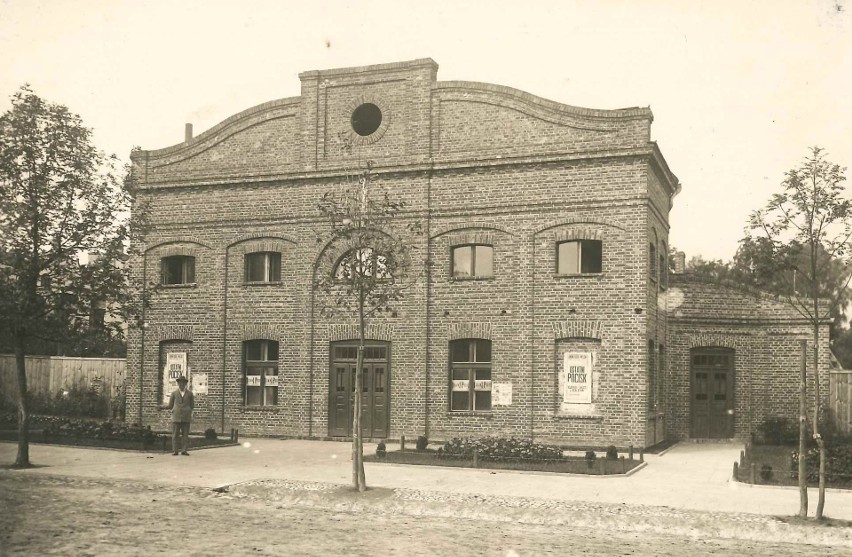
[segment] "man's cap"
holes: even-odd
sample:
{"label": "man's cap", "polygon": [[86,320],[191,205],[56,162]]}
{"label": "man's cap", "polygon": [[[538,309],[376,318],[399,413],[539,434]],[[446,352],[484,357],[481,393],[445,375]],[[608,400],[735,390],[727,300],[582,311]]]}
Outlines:
{"label": "man's cap", "polygon": [[182,382],[187,383],[188,381],[188,379],[184,376],[179,376],[181,377],[177,378],[177,382]]}

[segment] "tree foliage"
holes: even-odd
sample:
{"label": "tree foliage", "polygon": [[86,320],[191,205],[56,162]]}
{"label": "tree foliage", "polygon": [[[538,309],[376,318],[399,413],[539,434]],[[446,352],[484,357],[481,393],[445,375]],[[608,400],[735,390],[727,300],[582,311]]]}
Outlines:
{"label": "tree foliage", "polygon": [[325,193],[318,205],[319,212],[328,223],[328,232],[318,237],[318,242],[325,243],[327,247],[317,266],[314,283],[322,313],[329,317],[337,316],[357,322],[359,333],[359,348],[355,375],[353,421],[353,486],[360,491],[367,489],[363,464],[363,447],[361,434],[363,359],[367,328],[370,320],[382,313],[390,314],[414,284],[418,273],[413,257],[413,247],[406,241],[406,237],[419,233],[419,222],[411,220],[403,220],[401,213],[406,209],[405,202],[395,200],[372,179],[372,162],[367,162],[366,167],[354,181],[350,180],[343,188]]}
{"label": "tree foliage", "polygon": [[125,315],[134,312],[138,301],[129,285],[126,261],[131,233],[144,234],[147,211],[140,205],[133,213],[136,221],[131,229],[130,212],[133,197],[133,179],[120,177],[121,169],[114,157],[107,157],[93,146],[90,130],[64,106],[44,101],[25,85],[12,96],[12,107],[0,117],[0,326],[16,355],[19,389],[19,450],[16,466],[29,466],[27,438],[28,418],[24,356],[40,343],[65,342],[77,331],[99,328],[107,338],[121,337]]}
{"label": "tree foliage", "polygon": [[[744,259],[753,273],[760,274],[773,281],[773,288],[812,325],[813,333],[814,406],[812,422],[813,434],[820,450],[819,496],[815,517],[822,518],[825,499],[825,447],[818,430],[821,400],[820,353],[820,325],[845,301],[850,275],[850,238],[852,234],[852,202],[844,196],[845,169],[828,161],[822,148],[814,147],[801,165],[786,172],[780,193],[774,194],[764,208],[753,212],[749,221],[750,235],[741,246],[747,248]],[[800,450],[804,451],[806,420],[805,406],[807,382],[803,375],[800,388]],[[807,516],[807,492],[804,473],[800,470],[800,515]]]}

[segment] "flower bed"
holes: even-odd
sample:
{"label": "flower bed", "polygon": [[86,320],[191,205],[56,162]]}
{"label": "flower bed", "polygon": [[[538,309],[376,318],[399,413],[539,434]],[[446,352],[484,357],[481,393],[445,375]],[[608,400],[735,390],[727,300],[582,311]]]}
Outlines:
{"label": "flower bed", "polygon": [[[744,453],[738,465],[737,480],[741,482],[770,485],[798,485],[798,449],[786,445],[750,445]],[[833,488],[852,489],[852,444],[839,444],[827,447],[826,485]],[[806,454],[806,462],[808,473],[808,484],[816,487],[818,479],[818,448],[809,448]]]}
{"label": "flower bed", "polygon": [[365,460],[371,462],[383,462],[399,464],[426,465],[471,468],[503,469],[596,475],[625,474],[639,465],[639,461],[616,457],[618,452],[608,451],[610,458],[600,458],[592,451],[588,451],[585,457],[565,457],[560,447],[511,438],[486,437],[482,438],[452,439],[436,450],[425,448],[416,450],[382,451],[383,443],[375,455],[365,455]]}
{"label": "flower bed", "polygon": [[[151,431],[150,427],[143,427],[112,421],[99,421],[50,416],[32,416],[30,424],[30,438],[31,442],[68,445],[151,451],[171,451],[171,434]],[[17,425],[13,417],[4,416],[0,421],[0,439],[17,441]],[[234,444],[229,438],[221,439],[190,436],[189,441],[190,448],[230,445]]]}

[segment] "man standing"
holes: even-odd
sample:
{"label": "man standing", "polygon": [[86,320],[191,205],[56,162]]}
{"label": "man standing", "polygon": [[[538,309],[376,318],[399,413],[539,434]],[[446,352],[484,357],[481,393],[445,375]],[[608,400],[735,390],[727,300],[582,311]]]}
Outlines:
{"label": "man standing", "polygon": [[173,432],[173,455],[178,455],[178,436],[182,441],[182,455],[189,456],[188,449],[188,437],[192,413],[194,406],[194,402],[193,393],[186,388],[188,381],[184,375],[177,379],[178,389],[171,393],[171,395],[168,407],[172,412]]}

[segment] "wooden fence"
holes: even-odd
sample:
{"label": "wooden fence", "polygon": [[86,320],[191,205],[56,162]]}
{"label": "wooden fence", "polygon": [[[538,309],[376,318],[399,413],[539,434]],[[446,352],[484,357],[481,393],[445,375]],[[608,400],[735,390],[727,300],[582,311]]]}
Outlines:
{"label": "wooden fence", "polygon": [[838,370],[829,372],[829,403],[833,413],[836,425],[839,431],[847,434],[852,433],[852,370]]}
{"label": "wooden fence", "polygon": [[[30,393],[47,393],[53,396],[62,389],[74,387],[90,388],[93,384],[111,399],[119,393],[119,388],[124,385],[126,374],[126,360],[121,358],[90,358],[27,356],[26,361],[27,385]],[[0,396],[11,401],[16,401],[18,387],[15,359],[13,355],[0,355]]]}

